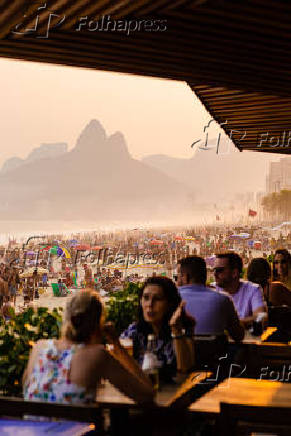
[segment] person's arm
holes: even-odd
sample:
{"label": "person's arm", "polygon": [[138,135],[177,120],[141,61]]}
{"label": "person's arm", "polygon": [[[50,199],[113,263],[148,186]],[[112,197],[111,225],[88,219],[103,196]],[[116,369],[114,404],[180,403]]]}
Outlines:
{"label": "person's arm", "polygon": [[246,327],[247,327],[252,324],[253,321],[256,320],[258,314],[260,313],[264,313],[266,314],[265,318],[265,322],[267,322],[267,308],[263,298],[263,293],[262,288],[259,286],[254,289],[251,300],[252,315],[249,316],[241,319],[242,324]]}
{"label": "person's arm", "polygon": [[[133,365],[127,365],[126,367],[118,360],[105,350],[99,348],[98,350],[96,374],[100,374],[105,378],[113,385],[126,395],[139,403],[152,403],[154,398],[154,392],[152,383],[147,376],[143,373],[139,367],[134,371],[131,370],[136,367]],[[131,357],[124,350],[128,357],[135,363]]]}
{"label": "person's arm", "polygon": [[271,304],[275,306],[286,305],[290,307],[291,307],[291,293],[288,289],[283,283],[279,282],[272,282],[270,286],[270,300]]}
{"label": "person's arm", "polygon": [[172,316],[170,324],[177,364],[177,370],[181,372],[187,372],[193,368],[195,363],[194,329],[195,321],[192,317],[193,331],[193,336],[186,336],[183,331],[183,318],[187,317],[184,311],[184,308],[186,303],[182,301]]}
{"label": "person's arm", "polygon": [[249,316],[241,319],[241,323],[243,324],[245,328],[249,327],[253,322],[255,320],[256,320],[258,314],[261,313],[265,313],[266,315],[266,310],[265,306],[262,306],[255,310],[254,309],[252,316]]}
{"label": "person's arm", "polygon": [[108,343],[113,345],[113,349],[109,352],[116,360],[120,362],[122,366],[142,383],[152,387],[151,381],[150,380],[141,369],[137,362],[130,356],[126,350],[121,344],[112,324],[107,322],[103,328],[103,332],[105,335]]}
{"label": "person's arm", "polygon": [[243,340],[245,331],[243,325],[240,320],[232,300],[228,297],[226,300],[225,305],[226,313],[225,315],[227,320],[227,324],[226,326],[227,330],[231,337],[235,342],[239,342]]}

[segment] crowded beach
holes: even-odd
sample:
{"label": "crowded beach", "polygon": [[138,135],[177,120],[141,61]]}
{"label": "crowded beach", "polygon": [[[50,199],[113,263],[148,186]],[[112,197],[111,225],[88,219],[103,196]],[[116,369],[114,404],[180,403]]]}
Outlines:
{"label": "crowded beach", "polygon": [[[2,395],[23,398],[29,402],[61,403],[67,405],[94,404],[102,405],[104,425],[91,423],[90,431],[99,434],[132,434],[140,428],[142,417],[131,411],[133,405],[142,407],[143,413],[153,413],[153,407],[174,407],[190,395],[183,408],[192,411],[185,419],[182,434],[216,434],[216,417],[213,425],[213,411],[205,411],[202,400],[227,380],[241,379],[248,383],[264,379],[270,383],[278,364],[269,359],[270,369],[263,368],[260,354],[266,345],[274,344],[282,350],[289,346],[291,339],[290,311],[291,303],[291,232],[288,224],[278,228],[266,228],[258,225],[226,228],[217,226],[171,229],[139,229],[100,233],[94,232],[65,235],[33,235],[25,240],[10,239],[8,245],[0,247],[2,357],[0,367],[4,371],[9,360],[11,378],[1,385]],[[177,414],[159,419],[158,434],[177,434]],[[25,346],[18,356],[12,351],[19,347],[18,338],[21,330]],[[113,416],[111,406],[127,408]],[[147,421],[142,424],[146,435],[152,428]],[[201,398],[203,413],[196,406],[195,398]],[[7,351],[8,335],[12,349]],[[285,376],[283,382],[289,382],[289,375]],[[249,384],[242,391],[248,392]]]}

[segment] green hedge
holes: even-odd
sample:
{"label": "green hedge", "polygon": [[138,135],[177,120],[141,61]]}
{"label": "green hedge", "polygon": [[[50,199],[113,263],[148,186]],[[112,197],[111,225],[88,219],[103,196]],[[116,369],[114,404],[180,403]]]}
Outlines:
{"label": "green hedge", "polygon": [[[20,314],[12,316],[11,320],[6,322],[0,316],[0,393],[3,395],[16,396],[21,395],[22,389],[22,375],[27,364],[30,351],[35,342],[41,339],[59,338],[60,333],[62,318],[61,308],[50,311],[46,308],[39,308],[35,310],[31,307]],[[141,285],[132,283],[128,283],[123,290],[112,293],[106,304],[106,320],[113,322],[119,335],[125,329],[136,319],[138,310],[139,300],[139,292]]]}
{"label": "green hedge", "polygon": [[48,308],[39,308],[36,310],[29,308],[22,313],[15,316],[9,321],[5,322],[3,318],[0,318],[0,391],[2,395],[9,395],[16,396],[21,394],[22,390],[22,378],[23,372],[27,364],[30,351],[35,342],[41,339],[55,338],[59,337],[62,318],[61,309],[55,309],[49,313]]}
{"label": "green hedge", "polygon": [[106,309],[107,313],[106,320],[114,323],[115,328],[119,335],[134,321],[136,320],[138,311],[139,301],[139,292],[142,285],[134,283],[128,283],[123,290],[115,292],[111,295],[109,300],[106,304]]}

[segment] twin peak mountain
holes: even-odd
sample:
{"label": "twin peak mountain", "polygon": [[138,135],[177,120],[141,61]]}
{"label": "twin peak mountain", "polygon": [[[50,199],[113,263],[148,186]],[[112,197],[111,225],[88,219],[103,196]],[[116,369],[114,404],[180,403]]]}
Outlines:
{"label": "twin peak mountain", "polygon": [[135,160],[130,156],[125,139],[122,133],[118,132],[108,136],[100,122],[92,119],[81,133],[74,148],[68,152],[66,144],[43,144],[32,151],[26,159],[13,158],[5,162],[0,173],[0,218],[5,219],[68,219],[72,220],[83,219],[89,220],[120,219],[144,219],[163,218],[165,213],[174,213],[180,207],[185,207],[189,191],[184,185],[157,168],[152,167],[141,161]]}

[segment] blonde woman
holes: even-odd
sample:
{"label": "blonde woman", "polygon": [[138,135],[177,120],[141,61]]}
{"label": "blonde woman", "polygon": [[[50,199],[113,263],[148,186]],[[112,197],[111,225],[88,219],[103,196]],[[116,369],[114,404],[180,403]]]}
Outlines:
{"label": "blonde woman", "polygon": [[[81,403],[94,401],[96,397],[96,390],[101,378],[107,379],[121,391],[139,403],[151,402],[153,398],[153,389],[150,381],[137,364],[122,347],[109,329],[104,328],[102,320],[103,307],[95,291],[86,289],[76,295],[68,302],[62,336],[59,340],[40,340],[34,347],[31,353],[28,364],[23,377],[23,385],[24,399],[32,401],[42,401],[62,403]],[[123,365],[110,355],[101,343],[103,332],[107,337],[108,342],[113,343],[115,348],[122,357]]]}

